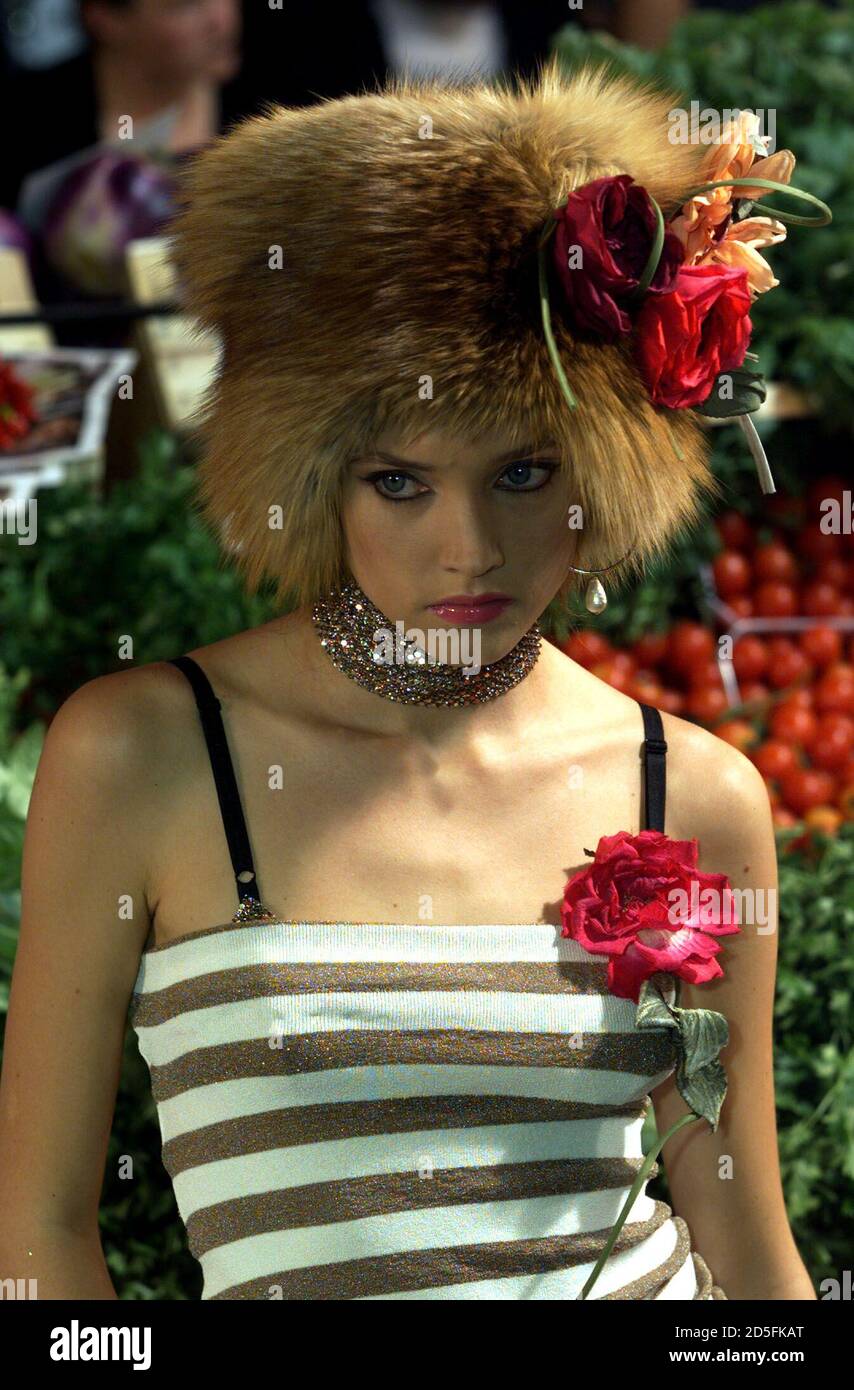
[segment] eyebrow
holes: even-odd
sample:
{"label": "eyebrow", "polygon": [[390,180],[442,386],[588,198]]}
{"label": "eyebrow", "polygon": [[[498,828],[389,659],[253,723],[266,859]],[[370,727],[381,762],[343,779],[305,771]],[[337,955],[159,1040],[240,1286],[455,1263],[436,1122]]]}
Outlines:
{"label": "eyebrow", "polygon": [[[490,460],[489,466],[494,466],[506,462],[527,458],[537,453],[542,453],[548,450],[557,452],[556,445],[547,445],[528,444],[508,451]],[[375,460],[391,464],[414,468],[428,472],[435,471],[435,465],[409,460],[381,450],[374,450],[369,457],[355,462],[365,463]]]}

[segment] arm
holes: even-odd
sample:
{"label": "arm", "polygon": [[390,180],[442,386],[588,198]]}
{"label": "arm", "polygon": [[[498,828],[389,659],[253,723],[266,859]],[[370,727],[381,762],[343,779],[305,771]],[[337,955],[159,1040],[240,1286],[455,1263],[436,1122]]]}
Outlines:
{"label": "arm", "polygon": [[[48,730],[28,812],[22,870],[22,922],[12,982],[0,1093],[0,1279],[37,1279],[37,1298],[116,1299],[100,1244],[98,1208],[123,1050],[127,1008],[149,922],[141,865],[147,818],[138,793],[145,787],[141,701],[126,698],[134,672],[89,681],[63,705]],[[133,919],[119,917],[120,895],[132,895]]]}
{"label": "arm", "polygon": [[[702,986],[680,985],[680,1007],[713,1009],[727,1017],[730,1041],[719,1056],[727,1076],[727,1090],[716,1134],[701,1118],[685,1126],[667,1144],[661,1153],[676,1211],[688,1223],[695,1248],[703,1257],[730,1300],[816,1300],[816,1294],[794,1241],[787,1217],[779,1167],[773,1072],[773,1010],[777,954],[777,864],[771,812],[762,776],[744,755],[703,730],[693,730],[684,742],[684,727],[671,739],[674,720],[667,721],[667,742],[680,745],[673,825],[670,821],[670,787],[667,832],[675,838],[699,838],[699,869],[726,874],[736,891],[734,910],[741,933],[723,938],[718,959],[725,976]],[[672,1077],[652,1091],[657,1127],[662,1134],[688,1110]]]}

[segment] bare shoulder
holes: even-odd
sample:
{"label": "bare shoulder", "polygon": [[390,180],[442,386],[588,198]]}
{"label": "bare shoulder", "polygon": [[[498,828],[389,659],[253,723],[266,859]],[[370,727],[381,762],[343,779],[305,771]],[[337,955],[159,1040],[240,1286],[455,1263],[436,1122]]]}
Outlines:
{"label": "bare shoulder", "polygon": [[751,840],[761,842],[767,851],[774,841],[770,802],[762,775],[750,759],[708,729],[672,714],[661,712],[667,750],[667,832],[674,838],[699,838],[706,858],[729,859],[737,848]]}

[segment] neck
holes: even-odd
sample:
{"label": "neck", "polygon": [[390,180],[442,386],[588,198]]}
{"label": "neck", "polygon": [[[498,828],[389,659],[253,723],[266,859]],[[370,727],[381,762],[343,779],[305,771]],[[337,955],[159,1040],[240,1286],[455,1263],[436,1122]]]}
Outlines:
{"label": "neck", "polygon": [[311,615],[310,605],[289,615],[288,620],[294,627],[299,652],[298,665],[303,680],[306,698],[315,718],[372,736],[398,740],[443,756],[476,751],[477,745],[499,738],[520,738],[541,715],[553,692],[557,664],[565,665],[566,661],[547,640],[542,642],[539,658],[525,676],[507,691],[488,700],[463,707],[397,703],[367,689],[335,666],[321,646]]}
{"label": "neck", "polygon": [[171,77],[157,69],[149,69],[135,62],[129,62],[121,51],[100,47],[93,52],[93,69],[101,119],[109,125],[119,115],[129,115],[139,120],[144,120],[176,104],[184,103],[193,95],[202,90],[205,85],[190,78]]}

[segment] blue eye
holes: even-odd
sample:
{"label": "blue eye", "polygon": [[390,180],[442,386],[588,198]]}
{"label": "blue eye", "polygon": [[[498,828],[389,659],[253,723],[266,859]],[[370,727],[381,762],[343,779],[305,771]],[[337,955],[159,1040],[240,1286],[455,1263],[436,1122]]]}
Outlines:
{"label": "blue eye", "polygon": [[[409,496],[393,496],[379,488],[377,484],[388,479],[407,480],[417,484],[417,480],[405,472],[389,470],[378,470],[360,480],[373,486],[380,496],[391,502],[407,502],[416,500],[428,494],[426,490]],[[536,492],[547,486],[553,474],[558,469],[558,464],[553,462],[541,463],[527,463],[521,462],[509,466],[501,476],[520,471],[529,475],[537,470],[546,474],[545,478],[534,487],[504,487],[499,490],[520,493]]]}

